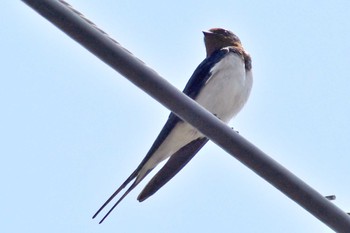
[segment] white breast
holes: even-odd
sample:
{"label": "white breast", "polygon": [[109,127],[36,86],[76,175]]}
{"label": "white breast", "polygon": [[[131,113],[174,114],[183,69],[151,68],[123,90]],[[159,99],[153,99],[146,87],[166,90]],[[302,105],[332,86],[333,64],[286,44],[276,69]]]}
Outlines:
{"label": "white breast", "polygon": [[248,98],[252,85],[252,75],[251,71],[246,72],[243,59],[238,55],[231,52],[216,64],[211,70],[212,76],[206,83],[203,89],[199,94],[196,99],[197,102],[214,114],[223,121],[227,123],[229,121],[242,109]]}

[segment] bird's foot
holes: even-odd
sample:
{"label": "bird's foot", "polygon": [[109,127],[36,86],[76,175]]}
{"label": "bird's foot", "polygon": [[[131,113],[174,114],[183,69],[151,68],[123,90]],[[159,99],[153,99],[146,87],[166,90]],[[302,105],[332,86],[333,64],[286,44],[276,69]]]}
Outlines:
{"label": "bird's foot", "polygon": [[326,199],[331,200],[331,201],[336,199],[336,196],[334,195],[329,195],[325,196]]}
{"label": "bird's foot", "polygon": [[216,115],[218,114],[213,113],[213,115],[219,119],[220,121],[221,119]]}
{"label": "bird's foot", "polygon": [[231,127],[232,131],[233,129],[238,135],[239,133],[239,131],[234,129],[234,127]]}

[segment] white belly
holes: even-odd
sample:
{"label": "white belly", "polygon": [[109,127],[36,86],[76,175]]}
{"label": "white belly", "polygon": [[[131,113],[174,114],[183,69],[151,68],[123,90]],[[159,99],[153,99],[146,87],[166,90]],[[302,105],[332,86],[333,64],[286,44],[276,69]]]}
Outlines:
{"label": "white belly", "polygon": [[206,83],[203,89],[197,97],[196,101],[223,121],[227,123],[229,121],[242,109],[248,98],[252,85],[252,76],[251,71],[246,72],[244,62],[241,57],[233,53],[231,53],[226,56],[211,69],[212,76]]}

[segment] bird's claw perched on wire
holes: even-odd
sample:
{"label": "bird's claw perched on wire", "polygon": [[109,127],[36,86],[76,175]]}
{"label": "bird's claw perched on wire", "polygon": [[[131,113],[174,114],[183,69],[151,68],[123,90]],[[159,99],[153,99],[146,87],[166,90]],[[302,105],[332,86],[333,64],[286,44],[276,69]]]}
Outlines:
{"label": "bird's claw perched on wire", "polygon": [[231,127],[232,131],[233,129],[238,135],[239,133],[239,131],[234,129],[234,127]]}
{"label": "bird's claw perched on wire", "polygon": [[335,200],[336,198],[336,196],[334,195],[329,195],[325,196],[325,198],[331,201]]}
{"label": "bird's claw perched on wire", "polygon": [[218,115],[214,113],[213,115],[219,119],[219,120],[223,120],[219,118],[221,117],[216,116]]}

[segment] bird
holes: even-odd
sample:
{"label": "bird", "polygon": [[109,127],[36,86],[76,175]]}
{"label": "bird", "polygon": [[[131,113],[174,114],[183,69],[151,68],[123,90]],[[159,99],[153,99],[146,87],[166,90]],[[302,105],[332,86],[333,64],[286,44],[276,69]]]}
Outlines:
{"label": "bird", "polygon": [[[183,93],[190,97],[209,111],[221,120],[227,124],[243,107],[247,101],[251,91],[253,81],[251,56],[244,49],[240,40],[233,32],[222,28],[212,28],[203,32],[206,51],[206,57],[195,70],[185,87]],[[99,223],[102,223],[113,210],[124,198],[131,191],[162,161],[168,159],[164,165],[149,182],[141,192],[137,199],[141,202],[145,200],[156,192],[179,172],[196,154],[209,140],[196,129],[189,124],[178,117],[174,113],[170,113],[167,121],[153,144],[144,158],[138,166],[132,173],[99,209],[93,216],[94,219],[114,198],[123,189],[132,181],[134,181],[119,199],[104,216]]]}

